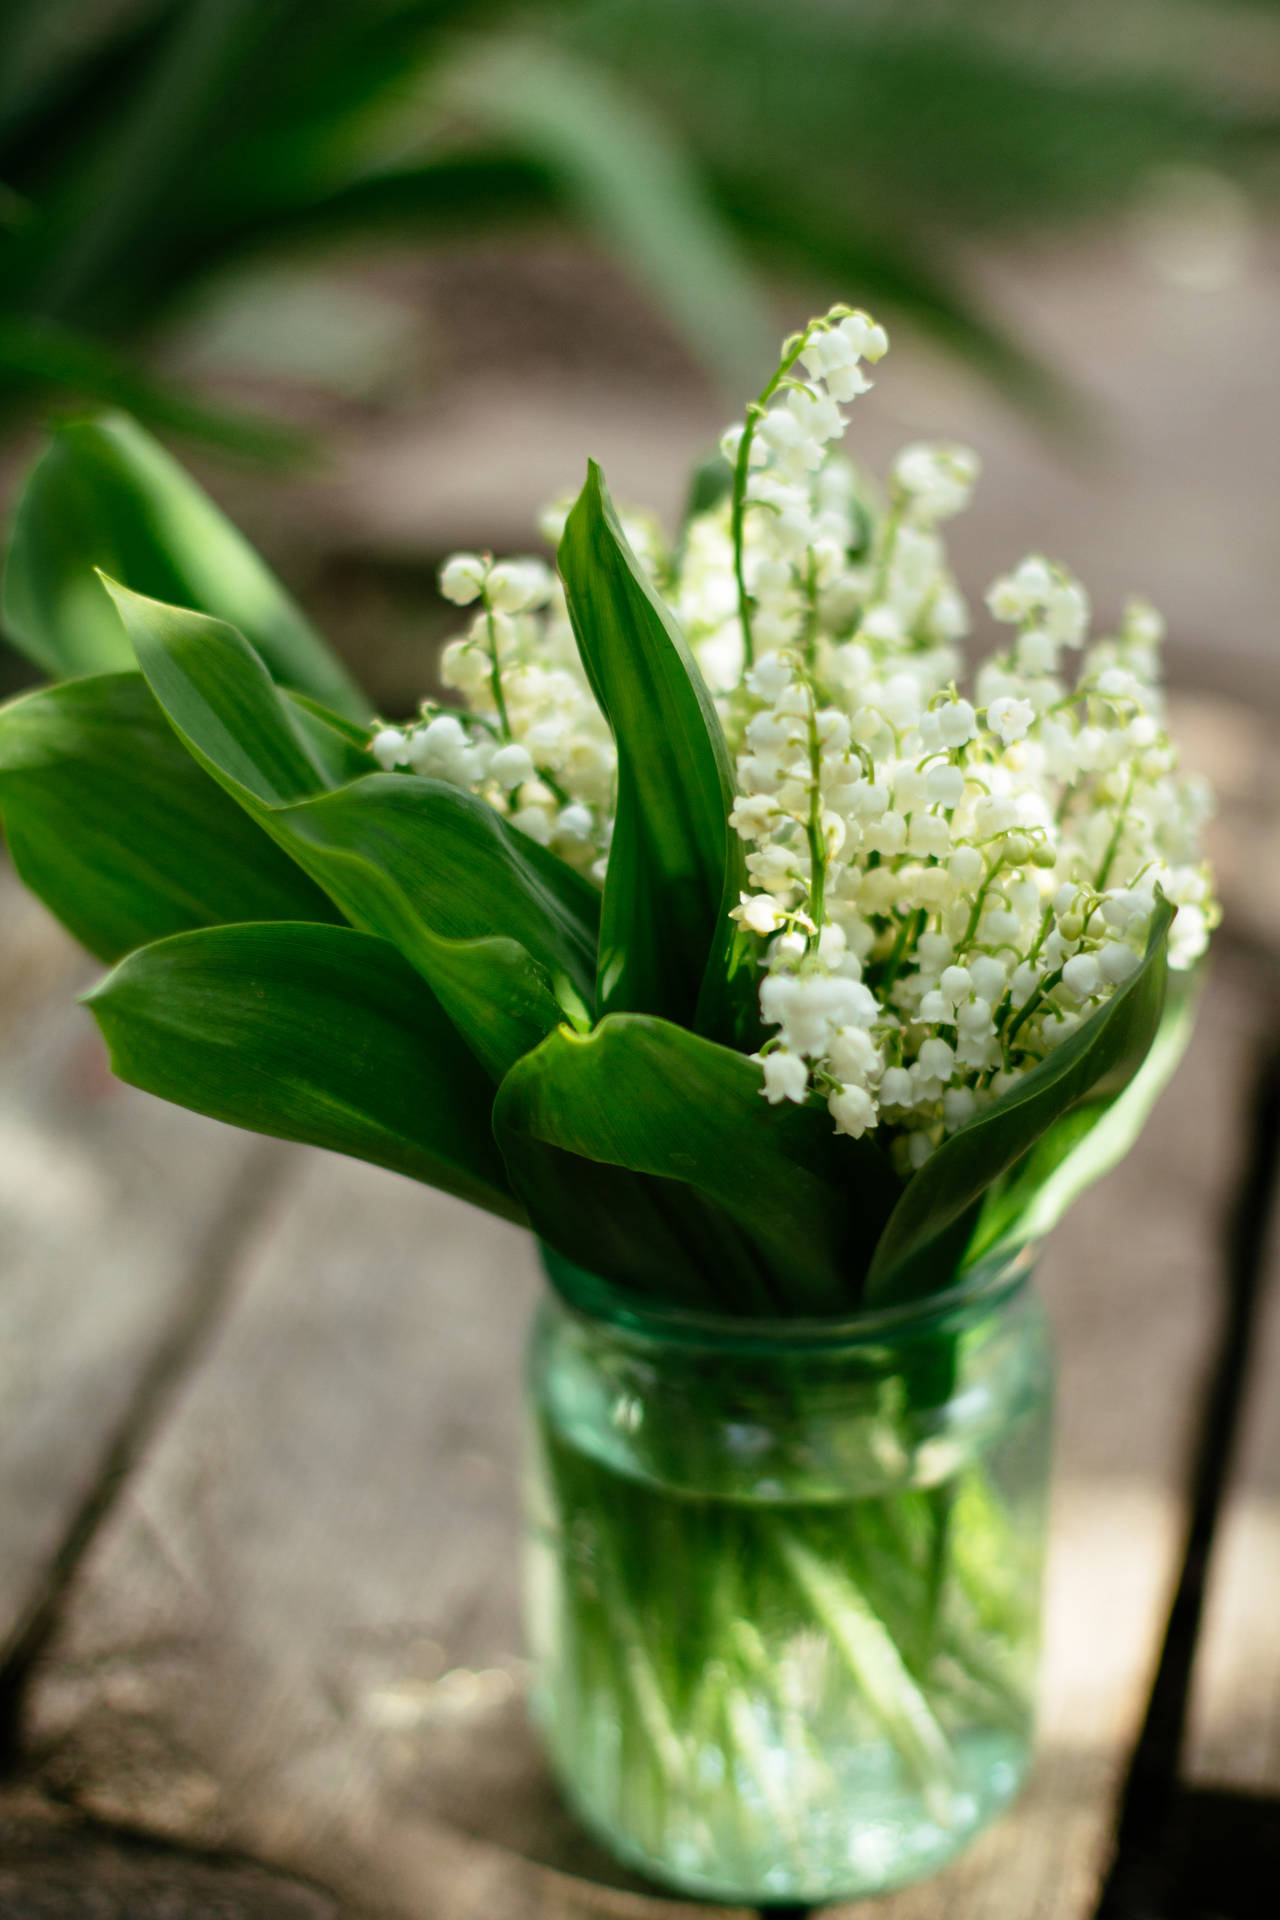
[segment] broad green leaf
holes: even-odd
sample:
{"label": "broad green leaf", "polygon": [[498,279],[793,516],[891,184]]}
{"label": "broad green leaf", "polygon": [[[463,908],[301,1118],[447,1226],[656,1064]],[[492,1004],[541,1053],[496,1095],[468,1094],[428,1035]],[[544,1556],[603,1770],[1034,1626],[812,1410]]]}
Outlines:
{"label": "broad green leaf", "polygon": [[599,897],[590,885],[549,852],[508,826],[487,803],[442,782],[402,774],[368,774],[336,792],[325,792],[336,744],[316,739],[317,716],[275,687],[247,641],[223,623],[113,588],[143,671],[172,724],[200,762],[355,923],[394,942],[423,974],[494,1077],[591,996]]}
{"label": "broad green leaf", "polygon": [[565,973],[580,993],[590,992],[600,897],[591,884],[546,849],[511,827],[492,806],[456,785],[418,775],[380,772],[366,775],[346,787],[278,811],[278,828],[291,844],[296,839],[319,853],[354,855],[394,881],[414,910],[428,913],[441,936],[462,941],[501,933],[519,940],[550,973]]}
{"label": "broad green leaf", "polygon": [[1180,1061],[1190,1037],[1203,980],[1203,969],[1169,974],[1161,1021],[1146,1058],[1128,1085],[1114,1097],[1085,1103],[1054,1124],[988,1196],[966,1259],[976,1260],[1002,1245],[1012,1247],[1044,1238],[1080,1194],[1119,1162],[1135,1143],[1154,1105]]}
{"label": "broad green leaf", "polygon": [[1086,1022],[1004,1095],[951,1135],[908,1183],[877,1247],[868,1282],[868,1302],[877,1305],[929,1291],[946,1282],[939,1266],[959,1259],[958,1235],[977,1225],[977,1210],[988,1193],[1050,1129],[1082,1103],[1118,1092],[1133,1080],[1159,1029],[1165,993],[1167,933],[1174,909],[1160,897],[1153,918],[1146,954],[1140,967]]}
{"label": "broad green leaf", "polygon": [[[766,1103],[758,1070],[746,1057],[654,1017],[616,1014],[585,1036],[560,1028],[513,1068],[499,1088],[493,1123],[514,1183],[538,1232],[570,1258],[608,1278],[628,1278],[647,1265],[651,1287],[662,1286],[664,1251],[637,1249],[627,1275],[603,1267],[589,1246],[565,1244],[565,1221],[576,1215],[584,1188],[582,1162],[596,1162],[652,1177],[661,1189],[682,1189],[704,1205],[708,1222],[732,1222],[734,1244],[751,1249],[759,1284],[745,1310],[808,1313],[834,1312],[852,1306],[900,1183],[872,1143],[836,1136],[826,1109]],[[559,1168],[548,1147],[566,1156]]]}
{"label": "broad green leaf", "polygon": [[566,526],[558,555],[573,627],[588,678],[618,743],[618,796],[602,909],[597,1012],[649,1012],[729,1041],[748,1039],[756,1014],[751,943],[739,937],[727,914],[746,882],[742,845],[727,823],[734,795],[728,751],[713,703],[678,628],[625,540],[595,462]]}
{"label": "broad green leaf", "polygon": [[122,1079],[180,1105],[253,1131],[308,1143],[373,1162],[446,1190],[514,1220],[524,1217],[507,1184],[490,1129],[491,1089],[427,986],[388,943],[349,928],[290,923],[226,926],[177,935],[132,954],[86,998],[110,1048],[113,1069]]}
{"label": "broad green leaf", "polygon": [[201,764],[239,799],[270,809],[326,789],[323,761],[310,744],[303,715],[277,690],[261,659],[236,628],[220,619],[152,599],[109,581],[107,585],[138,663],[167,718]]}
{"label": "broad green leaf", "polygon": [[285,695],[303,739],[321,770],[329,787],[341,786],[367,773],[379,770],[379,763],[369,747],[371,729],[341,716],[305,695],[285,688]]}
{"label": "broad green leaf", "polygon": [[354,922],[393,941],[430,983],[476,1052],[497,1078],[571,1011],[590,1001],[600,898],[592,887],[552,854],[509,827],[488,804],[447,783],[410,775],[377,773],[340,790],[274,813],[269,828]]}
{"label": "broad green leaf", "polygon": [[555,1207],[554,1247],[545,1224],[540,1231],[551,1264],[563,1261],[589,1278],[602,1279],[662,1304],[715,1313],[775,1315],[778,1299],[762,1255],[728,1214],[684,1184],[575,1155],[525,1135],[508,1156],[523,1191],[542,1196],[541,1215],[548,1222]]}
{"label": "broad green leaf", "polygon": [[94,571],[99,569],[140,593],[230,621],[250,638],[275,678],[354,718],[365,717],[368,703],[249,544],[165,450],[125,415],[114,414],[59,427],[30,475],[18,506],[3,577],[3,623],[15,644],[55,677],[131,667],[132,653]]}
{"label": "broad green leaf", "polygon": [[113,961],[134,947],[185,929],[229,921],[338,918],[329,900],[199,767],[170,728],[143,679],[136,672],[91,677],[32,692],[0,708],[0,812],[13,861],[22,878],[78,940],[99,958]]}

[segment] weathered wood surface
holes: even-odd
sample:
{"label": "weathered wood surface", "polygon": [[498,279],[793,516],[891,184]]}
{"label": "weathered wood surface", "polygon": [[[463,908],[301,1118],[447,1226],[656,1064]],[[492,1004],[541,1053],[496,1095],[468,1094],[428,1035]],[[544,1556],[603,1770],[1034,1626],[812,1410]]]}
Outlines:
{"label": "weathered wood surface", "polygon": [[235,1254],[235,1207],[249,1202],[263,1149],[226,1129],[160,1105],[112,1080],[91,1021],[74,1003],[74,994],[101,970],[82,956],[4,867],[0,867],[0,1429],[0,1666],[38,1607],[55,1560],[89,1499],[125,1423],[135,1417],[140,1389]]}
{"label": "weathered wood surface", "polygon": [[1205,1614],[1197,1649],[1184,1772],[1194,1786],[1280,1799],[1280,1217],[1273,1216],[1267,1254],[1262,1323],[1249,1367],[1248,1389],[1229,1499],[1220,1521],[1211,1564]]}
{"label": "weathered wood surface", "polygon": [[[30,1696],[29,1753],[49,1784],[100,1818],[205,1848],[231,1849],[315,1880],[352,1906],[407,1920],[575,1920],[699,1912],[628,1882],[560,1811],[523,1720],[515,1571],[520,1348],[537,1280],[522,1236],[367,1167],[301,1154],[245,1251],[235,1299],[93,1547]],[[1043,1264],[1063,1357],[1060,1470],[1051,1583],[1043,1760],[1023,1805],[948,1875],[881,1905],[885,1920],[1086,1920],[1105,1867],[1119,1778],[1142,1715],[1180,1545],[1185,1465],[1218,1311],[1221,1216],[1240,1153],[1241,1095],[1258,1012],[1248,977],[1220,965],[1190,1058],[1127,1166],[1078,1205]]]}
{"label": "weathered wood surface", "polygon": [[0,1795],[0,1915],[5,1920],[340,1920],[340,1907],[331,1895],[243,1860],[194,1856],[190,1852],[116,1834],[80,1820],[66,1810],[53,1808],[27,1791]]}

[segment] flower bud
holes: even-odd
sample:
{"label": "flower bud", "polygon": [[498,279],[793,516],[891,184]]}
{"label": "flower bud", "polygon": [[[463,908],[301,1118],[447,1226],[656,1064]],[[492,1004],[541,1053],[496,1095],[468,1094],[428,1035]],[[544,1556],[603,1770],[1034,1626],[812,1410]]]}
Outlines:
{"label": "flower bud", "polygon": [[1003,995],[1006,983],[1005,969],[1000,960],[991,955],[978,955],[968,965],[975,993],[983,1000],[993,1003]]}
{"label": "flower bud", "polygon": [[964,796],[965,778],[962,768],[947,764],[935,766],[929,770],[925,782],[926,797],[932,803],[952,810],[959,805]]}
{"label": "flower bud", "polygon": [[938,1038],[929,1038],[921,1045],[918,1057],[920,1066],[929,1077],[944,1082],[950,1079],[955,1067],[955,1055],[953,1049],[945,1042]]}
{"label": "flower bud", "polygon": [[1062,974],[1063,985],[1079,1000],[1089,999],[1097,992],[1101,984],[1101,973],[1097,956],[1092,953],[1081,953],[1073,956],[1064,963]]}
{"label": "flower bud", "polygon": [[910,1073],[901,1066],[886,1069],[880,1084],[880,1099],[882,1107],[909,1108],[914,1102],[914,1089]]}
{"label": "flower bud", "polygon": [[445,598],[458,605],[468,605],[478,599],[482,591],[488,571],[488,562],[479,555],[471,553],[458,553],[449,558],[442,567],[439,576],[440,591]]}
{"label": "flower bud", "polygon": [[506,790],[512,790],[533,776],[535,769],[531,756],[523,746],[513,744],[502,747],[494,756],[489,767],[490,777]]}
{"label": "flower bud", "polygon": [[842,1087],[828,1098],[828,1109],[836,1125],[836,1132],[858,1139],[875,1124],[877,1113],[876,1101],[865,1088],[854,1083]]}
{"label": "flower bud", "polygon": [[389,771],[407,762],[407,738],[402,730],[394,728],[384,728],[376,732],[370,742],[370,750],[385,771]]}
{"label": "flower bud", "polygon": [[967,892],[977,888],[985,872],[985,862],[980,851],[972,846],[965,845],[957,848],[948,861],[948,873],[959,889]]}
{"label": "flower bud", "polygon": [[992,1009],[988,1002],[979,997],[962,1003],[957,1009],[956,1017],[958,1030],[967,1035],[983,1035],[990,1029]]}
{"label": "flower bud", "polygon": [[1140,965],[1139,957],[1132,949],[1120,942],[1109,941],[1103,945],[1098,954],[1099,967],[1103,978],[1108,984],[1117,985],[1129,977]]}
{"label": "flower bud", "polygon": [[764,1082],[761,1092],[772,1106],[787,1101],[802,1103],[805,1099],[808,1087],[808,1066],[801,1056],[781,1049],[770,1054],[751,1056],[762,1068]]}

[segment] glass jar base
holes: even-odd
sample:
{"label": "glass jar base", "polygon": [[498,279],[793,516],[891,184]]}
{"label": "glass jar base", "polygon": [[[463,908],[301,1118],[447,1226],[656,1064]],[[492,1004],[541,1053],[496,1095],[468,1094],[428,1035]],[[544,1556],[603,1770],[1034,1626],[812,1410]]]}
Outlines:
{"label": "glass jar base", "polygon": [[999,1292],[887,1339],[883,1328],[791,1336],[786,1329],[634,1327],[550,1303],[534,1336],[526,1606],[535,1716],[568,1801],[584,1824],[628,1867],[677,1892],[737,1906],[811,1905],[883,1894],[941,1870],[1014,1799],[1026,1773],[1032,1737],[1047,1469],[1049,1374],[1044,1322],[1019,1274]]}
{"label": "glass jar base", "polygon": [[840,1791],[827,1805],[792,1806],[782,1817],[749,1787],[689,1799],[675,1791],[659,1805],[649,1783],[629,1781],[606,1764],[593,1776],[592,1791],[585,1793],[579,1755],[570,1771],[552,1763],[563,1796],[585,1828],[625,1866],[674,1892],[724,1903],[810,1905],[886,1894],[930,1875],[949,1864],[1014,1801],[1025,1781],[1030,1763],[1025,1741],[1010,1734],[980,1731],[955,1744],[956,1780],[945,1797],[930,1807],[921,1793],[902,1784],[896,1757],[890,1749],[859,1748],[837,1778]]}

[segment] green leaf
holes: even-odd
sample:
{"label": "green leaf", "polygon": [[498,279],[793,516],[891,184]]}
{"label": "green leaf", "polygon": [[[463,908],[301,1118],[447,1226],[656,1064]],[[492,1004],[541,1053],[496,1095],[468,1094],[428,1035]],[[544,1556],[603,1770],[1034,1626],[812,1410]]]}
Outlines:
{"label": "green leaf", "polygon": [[490,1129],[490,1089],[427,986],[389,944],[353,929],[290,923],[226,926],[177,935],[128,956],[86,999],[109,1045],[113,1070],[124,1080],[168,1100],[252,1131],[311,1144],[373,1162],[458,1195],[511,1219],[524,1218],[506,1183]]}
{"label": "green leaf", "polygon": [[868,1281],[868,1301],[872,1306],[919,1295],[947,1282],[941,1267],[956,1263],[964,1247],[955,1244],[961,1232],[967,1240],[985,1196],[1048,1131],[1082,1103],[1116,1093],[1132,1081],[1158,1032],[1164,1002],[1167,934],[1174,910],[1161,896],[1157,901],[1144,961],[1134,974],[1075,1032],[1004,1095],[951,1135],[908,1183],[877,1248]]}
{"label": "green leaf", "polygon": [[[617,1243],[584,1244],[579,1222],[590,1182],[582,1177],[585,1162],[652,1177],[658,1210],[672,1197],[697,1199],[706,1230],[704,1238],[726,1262],[727,1304],[741,1311],[827,1313],[852,1306],[900,1183],[873,1144],[835,1135],[826,1109],[765,1102],[758,1069],[744,1056],[651,1016],[616,1014],[585,1036],[560,1028],[511,1070],[499,1089],[494,1111],[495,1132],[537,1232],[568,1257],[609,1279],[646,1280],[651,1291],[671,1285],[665,1247],[622,1249],[627,1268],[620,1270]],[[715,1286],[718,1279],[704,1243],[692,1264]]]}
{"label": "green leaf", "polygon": [[1203,968],[1191,972],[1169,973],[1161,1021],[1144,1062],[1121,1093],[1081,1105],[1051,1126],[1030,1151],[987,1196],[966,1260],[973,1261],[1002,1246],[1013,1247],[1044,1238],[1080,1194],[1119,1162],[1135,1143],[1154,1105],[1178,1065],[1191,1034],[1203,980]]}
{"label": "green leaf", "polygon": [[112,581],[105,582],[144,676],[175,730],[206,769],[237,798],[270,809],[326,789],[323,763],[310,744],[302,714],[278,692],[261,659],[236,628],[224,621],[140,595]]}
{"label": "green leaf", "polygon": [[367,715],[367,702],[248,543],[163,448],[124,414],[67,424],[57,431],[30,475],[18,505],[3,581],[3,620],[13,642],[55,677],[130,667],[133,655],[94,572],[98,568],[142,594],[229,620],[250,638],[275,678],[356,719]]}
{"label": "green leaf", "polygon": [[[509,1145],[508,1161],[522,1191],[540,1196],[541,1237],[551,1269],[564,1262],[589,1281],[603,1278],[662,1304],[713,1312],[769,1312],[776,1301],[760,1256],[733,1221],[684,1185],[579,1156],[524,1135]],[[553,1247],[546,1226],[554,1208],[556,1215]]]}
{"label": "green leaf", "polygon": [[741,842],[727,824],[734,790],[728,751],[713,703],[676,624],[626,542],[595,462],[566,526],[558,555],[572,624],[588,678],[618,743],[618,796],[602,911],[597,1004],[599,1013],[645,1011],[730,1041],[748,1041],[757,1016],[751,943],[740,936],[727,914],[747,880]]}
{"label": "green leaf", "polygon": [[198,766],[170,728],[142,677],[129,673],[85,678],[31,693],[0,708],[0,811],[14,864],[24,880],[77,939],[100,959],[113,960],[135,947],[181,930],[229,921],[338,918],[328,899]]}
{"label": "green leaf", "polygon": [[456,787],[411,775],[370,773],[336,792],[326,792],[326,771],[333,770],[335,743],[316,740],[317,715],[275,687],[247,641],[224,623],[113,588],[143,671],[172,724],[200,762],[355,923],[394,942],[430,984],[495,1079],[592,992],[599,896],[591,886],[552,854],[507,825],[489,805]]}
{"label": "green leaf", "polygon": [[285,695],[303,739],[321,770],[328,786],[336,788],[379,768],[379,763],[370,749],[370,728],[345,718],[305,695],[286,689]]}
{"label": "green leaf", "polygon": [[411,775],[378,773],[335,792],[277,812],[270,830],[355,922],[392,940],[431,984],[474,1049],[496,1078],[592,992],[599,897],[593,888],[553,855],[506,824],[490,805],[447,783]]}

